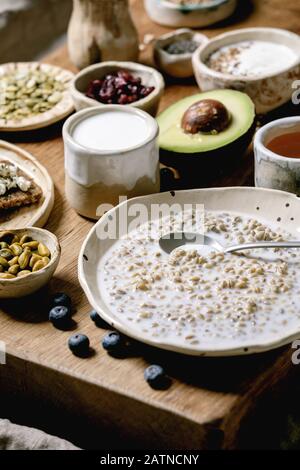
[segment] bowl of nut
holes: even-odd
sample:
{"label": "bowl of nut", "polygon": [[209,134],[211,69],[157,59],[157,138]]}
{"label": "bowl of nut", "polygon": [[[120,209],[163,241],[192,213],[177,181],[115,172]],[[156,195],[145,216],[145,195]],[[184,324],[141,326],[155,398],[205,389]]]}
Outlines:
{"label": "bowl of nut", "polygon": [[161,74],[154,68],[131,62],[122,62],[110,61],[89,66],[76,75],[72,82],[70,90],[76,110],[80,110],[88,107],[103,106],[110,104],[129,106],[135,107],[143,110],[154,116],[156,115],[160,99],[164,90],[164,80]]}
{"label": "bowl of nut", "polygon": [[33,293],[45,285],[52,277],[59,263],[61,251],[57,237],[49,231],[43,229],[32,227],[24,229],[10,230],[0,231],[0,298],[16,298],[25,296]]}
{"label": "bowl of nut", "polygon": [[72,72],[53,65],[35,62],[14,62],[0,65],[0,131],[9,132],[25,131],[43,128],[59,121],[63,119],[72,113],[74,109],[72,100],[69,91],[70,82],[74,76]]}

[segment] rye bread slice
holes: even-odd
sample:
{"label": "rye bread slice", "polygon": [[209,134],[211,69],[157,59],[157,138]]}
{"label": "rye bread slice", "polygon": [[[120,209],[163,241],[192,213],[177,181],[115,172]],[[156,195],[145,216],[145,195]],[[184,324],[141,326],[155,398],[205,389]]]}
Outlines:
{"label": "rye bread slice", "polygon": [[[27,192],[24,192],[19,189],[12,189],[8,191],[5,195],[0,196],[0,211],[10,210],[34,204],[39,202],[42,196],[42,190],[39,185],[37,185],[31,177],[19,168],[17,168],[17,175],[25,177],[29,181],[31,182],[31,186]],[[12,163],[8,161],[0,161],[0,163],[4,163],[12,166]]]}

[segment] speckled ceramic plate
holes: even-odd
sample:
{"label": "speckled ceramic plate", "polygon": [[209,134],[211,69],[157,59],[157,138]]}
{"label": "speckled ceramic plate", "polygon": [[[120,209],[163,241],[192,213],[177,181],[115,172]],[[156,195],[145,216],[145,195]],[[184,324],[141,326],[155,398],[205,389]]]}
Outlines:
{"label": "speckled ceramic plate", "polygon": [[29,70],[34,70],[38,68],[43,71],[52,73],[59,80],[63,82],[66,86],[65,90],[62,93],[62,98],[55,106],[46,112],[38,114],[32,117],[26,118],[19,120],[6,120],[0,119],[0,131],[11,132],[24,131],[37,129],[45,127],[61,120],[71,114],[74,110],[73,102],[69,92],[69,86],[74,76],[72,72],[53,65],[35,62],[18,62],[16,63],[8,63],[0,66],[0,77],[7,74],[15,72],[25,72]]}
{"label": "speckled ceramic plate", "polygon": [[47,171],[32,155],[18,147],[7,142],[0,140],[0,161],[9,161],[18,167],[35,181],[39,185],[43,192],[42,197],[38,203],[23,207],[9,212],[1,211],[0,216],[0,230],[11,228],[18,229],[33,226],[42,227],[46,224],[54,204],[54,186],[51,178]]}
{"label": "speckled ceramic plate", "polygon": [[98,281],[97,271],[102,258],[113,245],[116,240],[99,240],[97,233],[106,226],[108,219],[119,214],[136,202],[144,204],[150,213],[151,204],[204,204],[205,210],[210,210],[237,212],[246,216],[262,219],[267,223],[274,224],[279,228],[283,228],[294,236],[294,240],[300,238],[300,199],[291,193],[261,188],[234,187],[234,188],[199,189],[157,194],[131,199],[121,204],[104,215],[91,230],[83,244],[79,257],[79,280],[93,308],[114,328],[138,340],[159,348],[191,355],[208,356],[230,356],[257,353],[274,349],[289,343],[300,336],[300,321],[298,327],[288,328],[266,335],[264,339],[258,342],[254,337],[246,343],[236,346],[232,349],[225,349],[222,345],[204,349],[201,348],[201,342],[197,345],[184,345],[176,343],[176,340],[157,340],[148,333],[144,333],[134,325],[130,326],[119,316],[110,311],[103,299]]}

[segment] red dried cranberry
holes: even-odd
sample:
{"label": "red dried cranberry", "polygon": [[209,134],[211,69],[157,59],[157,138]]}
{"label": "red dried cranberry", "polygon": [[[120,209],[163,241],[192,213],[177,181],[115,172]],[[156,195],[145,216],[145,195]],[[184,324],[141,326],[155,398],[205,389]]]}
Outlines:
{"label": "red dried cranberry", "polygon": [[103,84],[103,80],[99,80],[97,79],[92,81],[92,85],[95,87],[101,87]]}
{"label": "red dried cranberry", "polygon": [[147,97],[154,89],[154,87],[142,87],[142,89],[140,91],[140,95],[143,97]]}
{"label": "red dried cranberry", "polygon": [[98,95],[101,88],[103,84],[103,81],[101,80],[94,80],[89,84],[88,89],[86,95],[91,98],[95,98],[96,95]]}
{"label": "red dried cranberry", "polygon": [[122,78],[115,78],[114,84],[117,89],[120,89],[124,88],[127,84],[127,82]]}
{"label": "red dried cranberry", "polygon": [[133,77],[131,81],[131,82],[133,85],[137,85],[137,86],[141,85],[142,81],[140,77],[135,78]]}
{"label": "red dried cranberry", "polygon": [[129,104],[146,97],[154,90],[154,87],[147,87],[142,84],[142,79],[139,77],[134,77],[130,72],[123,70],[119,70],[119,71],[108,74],[101,80],[94,80],[90,82],[86,94],[89,97],[106,104]]}
{"label": "red dried cranberry", "polygon": [[119,72],[117,73],[118,77],[123,78],[126,82],[130,82],[133,78],[131,74],[128,72],[123,70],[119,70],[121,71],[117,71]]}
{"label": "red dried cranberry", "polygon": [[128,96],[125,94],[123,94],[119,97],[118,104],[122,104],[123,105],[128,104]]}
{"label": "red dried cranberry", "polygon": [[137,95],[132,95],[127,97],[128,101],[128,103],[132,103],[138,101],[138,99],[139,99]]}
{"label": "red dried cranberry", "polygon": [[138,87],[134,85],[128,85],[128,87],[127,87],[129,91],[133,94],[139,93],[138,92]]}
{"label": "red dried cranberry", "polygon": [[113,74],[109,74],[105,76],[104,81],[108,82],[109,81],[113,80],[115,77],[115,75]]}

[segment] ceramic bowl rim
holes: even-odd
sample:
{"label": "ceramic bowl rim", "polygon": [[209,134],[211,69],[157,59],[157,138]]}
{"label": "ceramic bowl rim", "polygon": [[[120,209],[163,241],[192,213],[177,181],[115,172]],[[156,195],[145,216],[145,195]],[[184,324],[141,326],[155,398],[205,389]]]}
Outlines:
{"label": "ceramic bowl rim", "polygon": [[[147,199],[149,200],[154,197],[163,197],[170,192],[166,192],[146,196],[142,196],[130,199],[109,210],[91,229],[83,242],[78,259],[78,276],[79,282],[92,307],[100,313],[104,320],[108,322],[112,327],[133,338],[143,343],[163,349],[193,356],[219,357],[232,356],[239,356],[263,352],[278,348],[287,344],[299,337],[299,331],[284,335],[282,334],[279,338],[257,342],[253,341],[241,346],[232,347],[210,348],[201,349],[182,346],[177,346],[172,342],[156,340],[155,338],[150,338],[143,333],[139,333],[134,330],[130,331],[130,327],[125,325],[119,320],[111,320],[111,315],[98,305],[88,284],[84,264],[84,258],[85,250],[90,240],[98,228],[99,224],[104,223],[111,214],[125,205]],[[201,194],[201,192],[216,192],[221,194],[224,191],[234,191],[253,192],[264,194],[273,194],[285,196],[291,201],[294,200],[299,206],[299,198],[294,194],[288,192],[266,188],[248,187],[222,187],[218,188],[207,188],[188,190],[175,191],[174,193],[188,193]]]}
{"label": "ceramic bowl rim", "polygon": [[278,119],[267,124],[260,128],[256,133],[254,137],[254,148],[255,152],[259,152],[261,154],[265,154],[271,159],[280,162],[286,162],[294,164],[298,164],[300,167],[300,159],[282,156],[272,151],[265,146],[264,141],[267,135],[270,130],[283,125],[291,125],[298,122],[300,127],[300,116],[293,116],[289,117]]}
{"label": "ceramic bowl rim", "polygon": [[165,83],[161,73],[153,67],[147,66],[139,63],[127,61],[107,61],[91,65],[83,69],[77,74],[74,77],[70,84],[70,93],[73,99],[79,99],[90,105],[93,107],[106,107],[111,105],[98,102],[95,100],[86,96],[83,92],[78,89],[77,83],[79,79],[88,75],[96,70],[100,70],[109,67],[128,70],[134,73],[143,72],[154,77],[156,82],[155,89],[147,96],[133,103],[125,105],[121,105],[125,108],[129,108],[131,107],[138,108],[149,103],[157,98],[162,94],[165,87]]}
{"label": "ceramic bowl rim", "polygon": [[[154,46],[154,50],[158,52],[163,57],[169,61],[173,59],[174,62],[181,61],[187,59],[191,59],[194,53],[201,47],[209,41],[209,38],[204,34],[193,30],[189,28],[180,28],[173,31],[162,35],[158,37],[155,41]],[[198,37],[202,40],[196,43],[200,43],[199,44],[194,52],[188,52],[180,54],[171,54],[166,51],[163,47],[163,43],[169,39],[179,37],[184,34],[188,34],[192,38]]]}
{"label": "ceramic bowl rim", "polygon": [[[83,109],[70,116],[64,124],[62,132],[64,143],[69,145],[75,151],[84,152],[92,156],[117,156],[132,152],[133,151],[142,148],[157,138],[159,133],[159,127],[157,121],[149,114],[141,109],[129,106],[125,107],[121,105],[107,105],[103,106],[96,106]],[[151,133],[140,143],[123,149],[111,150],[100,150],[87,147],[75,141],[72,134],[72,128],[76,123],[76,121],[81,121],[87,116],[101,113],[110,112],[113,111],[117,112],[120,111],[142,117],[147,123]]]}
{"label": "ceramic bowl rim", "polygon": [[162,5],[162,6],[171,10],[175,10],[181,12],[189,12],[208,11],[217,7],[220,7],[233,0],[207,0],[207,4],[191,5],[178,5],[174,4],[167,0],[158,0],[156,1]]}
{"label": "ceramic bowl rim", "polygon": [[[253,27],[251,28],[241,28],[218,35],[212,38],[206,43],[199,47],[193,54],[192,58],[194,67],[199,68],[205,72],[208,75],[218,79],[225,80],[230,83],[238,82],[253,83],[269,78],[273,78],[285,73],[300,65],[300,52],[295,59],[295,62],[291,65],[277,72],[267,73],[255,76],[239,76],[241,75],[234,76],[230,74],[216,71],[207,66],[202,59],[207,47],[209,47],[215,43],[216,43],[231,37],[233,38],[238,37],[238,42],[244,39],[238,36],[253,34],[253,40],[257,32],[266,33],[272,33],[276,34],[278,38],[284,36],[291,39],[291,40],[298,41],[300,47],[300,35],[284,29],[267,27]],[[276,44],[282,44],[279,40]],[[216,50],[222,46],[220,44]]]}

